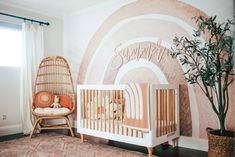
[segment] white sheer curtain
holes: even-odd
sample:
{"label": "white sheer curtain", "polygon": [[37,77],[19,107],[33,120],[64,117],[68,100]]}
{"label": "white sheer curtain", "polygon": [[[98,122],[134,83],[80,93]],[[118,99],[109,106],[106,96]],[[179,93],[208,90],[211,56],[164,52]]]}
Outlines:
{"label": "white sheer curtain", "polygon": [[38,66],[40,62],[44,56],[43,32],[43,27],[39,25],[35,25],[31,24],[23,23],[22,26],[23,41],[22,60],[21,70],[20,101],[20,110],[22,122],[22,129],[24,134],[28,134],[31,132],[32,128],[32,122],[33,118],[31,113],[31,109],[33,94],[32,96],[33,88],[33,84],[35,79]]}

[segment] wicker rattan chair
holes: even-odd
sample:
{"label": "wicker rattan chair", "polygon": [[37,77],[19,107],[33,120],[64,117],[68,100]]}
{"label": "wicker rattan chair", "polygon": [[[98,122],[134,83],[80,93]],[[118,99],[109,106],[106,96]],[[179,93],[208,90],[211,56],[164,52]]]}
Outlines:
{"label": "wicker rattan chair", "polygon": [[[74,134],[70,124],[68,116],[72,114],[75,108],[75,101],[76,101],[73,83],[71,74],[68,62],[64,58],[59,56],[53,57],[48,57],[42,60],[39,66],[37,73],[33,94],[34,96],[32,106],[32,113],[35,117],[35,121],[32,132],[30,133],[30,139],[38,127],[39,131],[46,129],[69,129],[72,136],[74,136]],[[55,109],[57,108],[51,108],[51,104],[53,103],[55,95],[60,98],[60,102],[61,108]],[[46,124],[46,121],[50,119],[64,119],[66,123],[60,124]]]}

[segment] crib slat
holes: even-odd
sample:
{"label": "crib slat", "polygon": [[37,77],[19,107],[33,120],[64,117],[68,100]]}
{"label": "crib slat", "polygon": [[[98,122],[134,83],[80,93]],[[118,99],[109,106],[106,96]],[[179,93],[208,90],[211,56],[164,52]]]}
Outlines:
{"label": "crib slat", "polygon": [[172,102],[171,100],[172,98],[172,89],[170,89],[169,92],[169,132],[172,132],[171,125],[172,111],[172,106],[171,108],[172,104],[171,106]]}
{"label": "crib slat", "polygon": [[166,88],[164,91],[164,119],[163,117],[164,121],[164,136],[166,133],[166,126],[167,128],[166,123],[166,111],[167,113],[166,109],[167,101],[166,92]]}
{"label": "crib slat", "polygon": [[118,124],[119,120],[118,122],[119,115],[118,108],[118,102],[119,90],[115,90],[115,100],[116,104],[115,102],[116,106],[116,124],[117,126],[116,125],[117,129],[116,135],[117,134],[119,133],[119,122]]}
{"label": "crib slat", "polygon": [[158,127],[159,127],[158,130],[158,136],[161,136],[161,105],[162,101],[161,96],[161,90],[158,90],[158,100],[159,98],[158,103],[158,124],[159,122]]}
{"label": "crib slat", "polygon": [[156,102],[156,137],[158,137],[159,131],[158,132],[159,129],[158,124],[159,126],[158,112],[159,103],[158,102],[159,98],[158,97],[158,90],[156,90],[156,96],[155,94]]}
{"label": "crib slat", "polygon": [[163,135],[162,134],[162,111],[163,113],[162,108],[163,103],[162,100],[163,100],[162,97],[162,90],[160,90],[160,123],[159,136]]}
{"label": "crib slat", "polygon": [[165,88],[164,93],[164,103],[165,101],[164,106],[165,112],[164,113],[165,117],[164,118],[164,133],[167,134],[167,91]]}
{"label": "crib slat", "polygon": [[174,108],[174,99],[173,101],[174,97],[174,90],[172,90],[171,104],[172,115],[171,118],[171,131],[174,131],[174,111],[175,113]]}
{"label": "crib slat", "polygon": [[108,91],[108,132],[110,132],[110,91]]}
{"label": "crib slat", "polygon": [[163,107],[162,105],[163,109],[163,115],[162,119],[163,125],[162,127],[163,131],[162,135],[166,134],[165,133],[165,127],[164,129],[165,123],[165,119],[164,121],[165,115],[165,91],[163,88],[163,98],[162,96],[163,102]]}
{"label": "crib slat", "polygon": [[173,119],[174,117],[173,121],[174,131],[176,131],[176,117],[175,112],[176,114],[176,108],[175,104],[176,100],[174,99],[176,99],[175,94],[175,89],[174,91],[173,94],[174,92],[173,97]]}
{"label": "crib slat", "polygon": [[[80,124],[81,122],[81,127],[83,127],[83,114],[84,116],[83,107],[83,103],[84,105],[83,100],[83,92],[81,89],[80,94],[80,98],[81,98],[78,102],[78,104],[80,100],[81,106],[81,113],[80,111],[81,117],[81,121]],[[79,113],[78,112],[78,114],[79,114]]]}
{"label": "crib slat", "polygon": [[103,90],[101,90],[100,93],[100,99],[99,97],[100,101],[100,131],[104,131],[101,129],[103,129],[102,124],[102,110],[103,104],[102,106],[103,102]]}
{"label": "crib slat", "polygon": [[88,90],[88,105],[89,103],[88,107],[89,106],[88,110],[89,108],[88,114],[89,112],[89,115],[87,119],[88,119],[89,126],[88,127],[90,130],[91,128],[91,104],[92,106],[91,97],[91,90]]}
{"label": "crib slat", "polygon": [[104,130],[106,133],[106,107],[107,103],[106,105],[107,101],[106,99],[107,99],[106,95],[107,97],[107,93],[105,89],[104,94]]}
{"label": "crib slat", "polygon": [[173,104],[174,106],[174,91],[172,88],[171,93],[171,132],[174,131],[173,126],[174,128],[173,124],[174,126],[173,118],[174,120],[174,111],[173,106],[174,108]]}
{"label": "crib slat", "polygon": [[166,92],[166,134],[170,133],[169,132],[168,128],[169,124],[169,117],[168,119],[169,113],[169,89],[167,89]]}
{"label": "crib slat", "polygon": [[123,105],[124,101],[123,103],[123,92],[124,91],[120,90],[121,94],[120,92],[120,98],[121,112],[121,134],[123,135],[124,130],[123,132],[123,125],[122,127],[123,121],[123,110],[124,112],[123,107],[124,103]]}
{"label": "crib slat", "polygon": [[91,106],[92,114],[92,129],[95,130],[95,112],[94,114],[95,108],[94,110],[95,106],[95,100],[94,96],[95,92],[94,94],[95,90],[92,90],[91,96],[92,100],[91,98],[92,104],[92,108]]}
{"label": "crib slat", "polygon": [[114,96],[115,92],[116,91],[112,90],[112,99],[111,97],[112,101],[112,132],[114,133],[115,128],[114,125]]}
{"label": "crib slat", "polygon": [[168,126],[169,132],[172,132],[171,127],[171,122],[172,112],[171,107],[172,101],[171,103],[172,95],[172,89],[169,89],[169,128]]}
{"label": "crib slat", "polygon": [[96,97],[95,105],[96,117],[95,122],[96,120],[96,130],[100,129],[98,127],[98,102],[99,104],[98,99],[98,95],[99,91],[97,89],[95,92],[95,99]]}
{"label": "crib slat", "polygon": [[88,112],[87,107],[88,103],[87,98],[87,94],[88,90],[85,90],[85,111],[86,117],[85,115],[86,128],[88,127],[88,120],[87,122]]}
{"label": "crib slat", "polygon": [[162,127],[161,135],[164,135],[164,108],[165,104],[163,103],[165,103],[164,98],[164,90],[162,90],[162,107],[161,105],[162,111],[162,119],[161,120],[162,124],[161,128]]}
{"label": "crib slat", "polygon": [[162,93],[161,98],[162,102],[161,103],[161,136],[164,135],[164,90],[161,90]]}

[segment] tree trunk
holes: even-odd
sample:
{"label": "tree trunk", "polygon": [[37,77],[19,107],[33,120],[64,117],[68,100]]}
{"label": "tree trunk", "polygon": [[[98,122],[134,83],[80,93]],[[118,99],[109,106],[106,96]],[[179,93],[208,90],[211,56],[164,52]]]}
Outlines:
{"label": "tree trunk", "polygon": [[219,119],[220,123],[220,134],[223,135],[224,135],[226,130],[225,129],[225,115],[220,115]]}

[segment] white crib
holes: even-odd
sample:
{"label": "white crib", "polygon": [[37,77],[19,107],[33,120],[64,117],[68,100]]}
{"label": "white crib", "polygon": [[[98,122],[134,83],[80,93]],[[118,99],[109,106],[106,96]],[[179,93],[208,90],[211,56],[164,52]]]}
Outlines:
{"label": "white crib", "polygon": [[168,141],[172,141],[174,147],[177,143],[177,140],[179,136],[179,89],[178,85],[164,84],[166,85],[141,83],[139,84],[135,83],[131,83],[126,85],[78,85],[77,90],[77,132],[81,134],[81,139],[83,142],[84,134],[117,141],[137,145],[144,146],[148,148],[149,157],[152,157],[152,148],[160,144]]}

